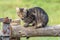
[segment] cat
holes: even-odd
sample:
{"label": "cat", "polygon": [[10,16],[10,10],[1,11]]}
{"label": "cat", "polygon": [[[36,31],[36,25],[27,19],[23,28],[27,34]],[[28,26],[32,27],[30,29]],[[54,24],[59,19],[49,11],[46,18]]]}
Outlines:
{"label": "cat", "polygon": [[[35,28],[39,28],[44,27],[46,26],[49,20],[47,13],[41,8],[39,7],[35,7],[27,9],[23,8],[18,8],[17,6],[16,11],[18,16],[23,20],[25,24],[24,27],[35,26]],[[30,26],[30,24],[31,24],[31,25]]]}

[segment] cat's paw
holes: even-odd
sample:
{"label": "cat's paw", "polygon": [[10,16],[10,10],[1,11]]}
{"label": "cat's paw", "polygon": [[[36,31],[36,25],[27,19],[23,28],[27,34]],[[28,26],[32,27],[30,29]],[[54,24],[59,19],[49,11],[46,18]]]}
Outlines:
{"label": "cat's paw", "polygon": [[28,27],[30,25],[26,24],[25,23],[24,27]]}

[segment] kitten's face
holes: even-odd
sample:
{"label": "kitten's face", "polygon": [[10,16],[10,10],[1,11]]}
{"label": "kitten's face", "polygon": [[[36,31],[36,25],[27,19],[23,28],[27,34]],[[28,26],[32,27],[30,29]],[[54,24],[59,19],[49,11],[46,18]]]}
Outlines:
{"label": "kitten's face", "polygon": [[18,15],[21,19],[24,19],[27,15],[27,10],[24,8],[16,8],[16,11]]}

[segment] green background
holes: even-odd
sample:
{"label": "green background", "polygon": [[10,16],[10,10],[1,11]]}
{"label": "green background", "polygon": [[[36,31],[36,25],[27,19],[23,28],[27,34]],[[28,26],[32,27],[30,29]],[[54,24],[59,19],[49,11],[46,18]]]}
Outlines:
{"label": "green background", "polygon": [[[60,0],[0,0],[0,18],[7,17],[14,19],[18,18],[17,14],[16,13],[16,7],[20,7],[21,8],[22,7],[27,8],[36,7],[37,6],[43,8],[47,13],[49,17],[49,21],[48,25],[55,25],[60,24]],[[59,40],[60,37],[32,37],[28,40]],[[25,38],[21,38],[23,40],[27,40]],[[0,27],[1,30],[1,26]],[[1,22],[0,24],[1,25]]]}

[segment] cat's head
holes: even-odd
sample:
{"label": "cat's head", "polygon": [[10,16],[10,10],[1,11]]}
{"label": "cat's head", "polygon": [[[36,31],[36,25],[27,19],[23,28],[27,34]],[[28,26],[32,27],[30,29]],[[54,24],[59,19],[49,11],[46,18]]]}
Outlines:
{"label": "cat's head", "polygon": [[22,8],[16,7],[16,11],[18,16],[22,19],[24,19],[27,15],[27,9],[26,8]]}

